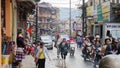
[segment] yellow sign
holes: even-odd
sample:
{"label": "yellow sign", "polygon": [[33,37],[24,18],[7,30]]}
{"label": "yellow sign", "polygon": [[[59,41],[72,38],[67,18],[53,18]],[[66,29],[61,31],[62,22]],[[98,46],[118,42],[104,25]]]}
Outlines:
{"label": "yellow sign", "polygon": [[110,2],[109,1],[102,4],[102,14],[103,20],[109,20],[110,18],[110,11],[109,13],[110,9]]}
{"label": "yellow sign", "polygon": [[109,20],[110,18],[110,13],[108,12],[106,13],[104,13],[102,14],[103,20]]}
{"label": "yellow sign", "polygon": [[87,16],[91,16],[93,12],[93,6],[89,6],[88,8],[87,6]]}
{"label": "yellow sign", "polygon": [[104,5],[106,6],[102,6],[102,13],[110,12],[108,11],[110,10],[108,5]]}

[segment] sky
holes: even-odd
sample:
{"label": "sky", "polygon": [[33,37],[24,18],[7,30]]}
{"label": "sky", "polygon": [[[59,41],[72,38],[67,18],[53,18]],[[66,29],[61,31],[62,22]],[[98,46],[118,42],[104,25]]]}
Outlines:
{"label": "sky", "polygon": [[[42,0],[39,2],[47,2],[52,4],[53,6],[58,7],[64,7],[69,8],[70,4],[70,0]],[[77,8],[77,5],[82,3],[82,0],[71,0],[71,7],[73,8]],[[88,0],[84,0],[86,1]]]}

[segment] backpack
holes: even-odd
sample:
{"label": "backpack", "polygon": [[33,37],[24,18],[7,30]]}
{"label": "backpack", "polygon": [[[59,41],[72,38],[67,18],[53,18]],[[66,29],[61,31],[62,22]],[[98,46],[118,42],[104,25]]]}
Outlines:
{"label": "backpack", "polygon": [[82,37],[78,36],[77,37],[76,41],[78,42],[82,42],[82,40],[83,42]]}

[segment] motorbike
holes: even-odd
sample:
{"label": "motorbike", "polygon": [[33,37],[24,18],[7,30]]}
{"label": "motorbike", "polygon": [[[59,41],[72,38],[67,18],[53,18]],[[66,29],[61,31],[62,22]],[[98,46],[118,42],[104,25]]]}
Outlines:
{"label": "motorbike", "polygon": [[77,44],[73,43],[68,44],[70,45],[69,48],[70,56],[74,56],[75,50],[75,45]]}
{"label": "motorbike", "polygon": [[83,53],[82,57],[84,58],[84,61],[88,61],[86,60],[93,61],[90,59],[92,59],[94,54],[94,50],[92,44],[87,44],[89,45],[85,45],[82,50],[82,55]]}
{"label": "motorbike", "polygon": [[97,68],[97,64],[98,66],[101,59],[102,59],[101,52],[101,47],[97,48],[96,48],[94,52],[95,52],[94,63],[94,68]]}

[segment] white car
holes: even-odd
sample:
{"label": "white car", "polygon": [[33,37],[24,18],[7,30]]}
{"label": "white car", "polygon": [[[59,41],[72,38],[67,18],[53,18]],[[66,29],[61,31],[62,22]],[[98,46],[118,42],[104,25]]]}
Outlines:
{"label": "white car", "polygon": [[43,35],[41,36],[40,37],[42,42],[44,43],[45,47],[47,47],[49,49],[53,49],[53,44],[52,37],[49,35]]}

